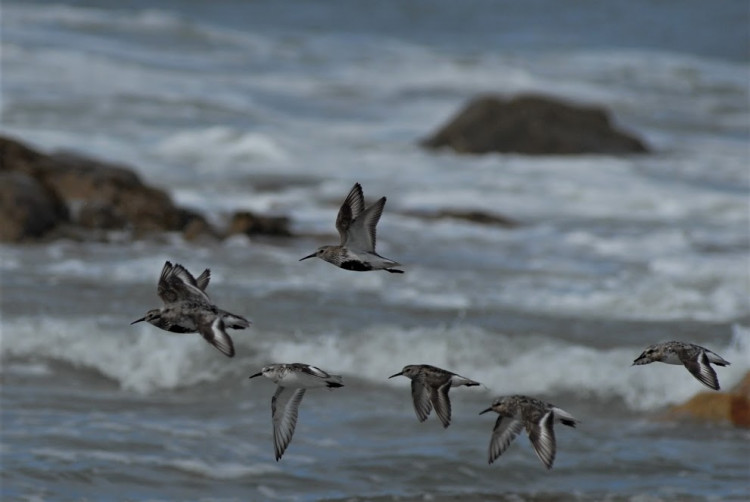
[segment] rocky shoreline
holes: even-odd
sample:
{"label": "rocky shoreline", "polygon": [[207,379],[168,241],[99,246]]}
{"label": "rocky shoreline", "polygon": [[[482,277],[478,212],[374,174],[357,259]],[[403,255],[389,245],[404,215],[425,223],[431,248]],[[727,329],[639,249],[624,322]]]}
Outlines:
{"label": "rocky shoreline", "polygon": [[263,235],[286,237],[291,235],[288,218],[283,216],[261,215],[242,210],[232,215],[228,228],[214,228],[204,216],[190,209],[177,206],[166,191],[145,184],[132,168],[67,152],[42,153],[17,140],[0,136],[0,242],[29,242],[68,238],[79,240],[106,240],[109,232],[123,231],[135,238],[163,232],[180,232],[188,240],[206,237],[220,239],[234,234]]}

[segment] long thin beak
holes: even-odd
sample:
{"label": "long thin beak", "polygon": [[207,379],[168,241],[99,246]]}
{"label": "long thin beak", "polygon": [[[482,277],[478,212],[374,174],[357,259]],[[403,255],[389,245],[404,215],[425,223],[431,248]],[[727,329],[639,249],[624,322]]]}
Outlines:
{"label": "long thin beak", "polygon": [[403,372],[398,372],[400,373],[397,373],[387,378],[391,379],[389,378],[394,378],[394,377],[403,375]]}
{"label": "long thin beak", "polygon": [[262,376],[263,373],[261,372],[257,372],[259,373],[254,374],[249,377],[251,379],[255,377]]}
{"label": "long thin beak", "polygon": [[299,261],[301,261],[314,257],[316,257],[317,253],[313,253],[300,259]]}
{"label": "long thin beak", "polygon": [[490,407],[480,412],[479,415],[492,411],[492,407]]}
{"label": "long thin beak", "polygon": [[145,317],[138,319],[130,323],[132,325],[139,322],[145,321]]}

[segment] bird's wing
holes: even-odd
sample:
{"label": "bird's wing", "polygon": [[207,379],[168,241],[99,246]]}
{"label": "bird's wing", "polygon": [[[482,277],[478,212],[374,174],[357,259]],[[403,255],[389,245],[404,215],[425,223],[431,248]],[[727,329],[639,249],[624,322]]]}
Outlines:
{"label": "bird's wing", "polygon": [[488,462],[491,464],[500,456],[523,429],[523,422],[515,418],[499,415],[496,421],[489,446],[488,455]]}
{"label": "bird's wing", "polygon": [[207,288],[210,280],[210,269],[205,269],[195,280],[197,287],[203,291]]}
{"label": "bird's wing", "polygon": [[430,399],[430,390],[418,380],[416,379],[411,381],[411,388],[414,407],[415,411],[420,422],[426,421],[431,411],[432,407]]}
{"label": "bird's wing", "polygon": [[554,414],[551,409],[544,414],[539,422],[532,422],[527,425],[527,430],[529,438],[536,453],[547,469],[551,469],[555,458],[556,450],[555,438],[553,426],[554,418]]}
{"label": "bird's wing", "polygon": [[199,286],[196,280],[186,268],[179,264],[175,264],[173,267],[168,279],[172,285],[183,297],[188,298],[198,297],[207,302],[210,302],[208,295]]}
{"label": "bird's wing", "polygon": [[696,360],[683,360],[684,365],[693,376],[705,385],[715,390],[719,390],[720,388],[717,375],[715,371],[711,366],[707,355],[705,351],[701,351]]}
{"label": "bird's wing", "polygon": [[173,266],[169,261],[166,261],[161,272],[157,286],[157,292],[159,296],[165,304],[173,303],[178,300],[178,295],[168,280],[172,272]]}
{"label": "bird's wing", "polygon": [[349,230],[353,221],[364,211],[364,197],[360,183],[355,183],[341,206],[336,219],[336,227],[339,232],[342,246],[346,244],[349,236]]}
{"label": "bird's wing", "polygon": [[278,461],[291,441],[296,427],[299,405],[305,393],[306,388],[299,388],[295,389],[287,401],[283,403],[278,403],[278,399],[285,391],[285,387],[279,386],[272,398],[272,414],[274,441],[275,459]]}
{"label": "bird's wing", "polygon": [[212,322],[200,322],[197,328],[206,341],[211,344],[228,357],[233,357],[235,353],[232,340],[226,332],[224,323],[220,317],[216,317]]}
{"label": "bird's wing", "polygon": [[376,244],[376,227],[382,214],[386,199],[387,198],[383,197],[367,208],[357,217],[351,223],[347,236],[347,246],[354,249],[360,249],[365,251],[374,252]]}
{"label": "bird's wing", "polygon": [[449,379],[448,382],[437,388],[432,388],[431,393],[430,400],[434,408],[436,413],[443,425],[446,429],[450,424],[451,418],[451,405],[448,394],[451,387],[451,382]]}
{"label": "bird's wing", "polygon": [[193,299],[205,302],[210,302],[209,298],[205,292],[199,287],[195,279],[184,267],[179,264],[172,265],[168,260],[163,267],[157,287],[158,294],[165,304],[173,303],[180,300]]}

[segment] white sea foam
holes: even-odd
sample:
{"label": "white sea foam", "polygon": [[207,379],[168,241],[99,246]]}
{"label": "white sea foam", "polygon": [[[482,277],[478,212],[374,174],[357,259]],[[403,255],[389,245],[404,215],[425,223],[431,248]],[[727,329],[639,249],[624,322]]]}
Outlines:
{"label": "white sea foam", "polygon": [[[279,340],[265,348],[273,361],[310,360],[310,354],[315,354],[314,363],[331,371],[387,384],[385,378],[407,364],[429,363],[480,381],[496,393],[528,393],[537,394],[567,392],[583,397],[591,396],[600,399],[621,398],[629,407],[639,410],[657,409],[666,405],[683,401],[702,389],[699,383],[685,370],[681,374],[678,367],[658,364],[642,368],[630,368],[631,362],[646,347],[630,346],[603,350],[572,344],[541,336],[514,337],[486,332],[477,328],[461,327],[430,329],[418,328],[407,330],[385,325],[371,327],[347,338],[337,334],[308,336],[301,340]],[[730,347],[713,347],[719,353],[732,362],[733,366],[718,369],[723,388],[729,388],[750,369],[750,330],[736,327]]]}
{"label": "white sea foam", "polygon": [[[446,368],[482,382],[494,393],[527,393],[538,394],[567,392],[583,397],[602,399],[620,399],[633,409],[646,410],[685,400],[702,389],[687,371],[675,366],[660,364],[631,368],[630,363],[645,347],[630,345],[599,349],[571,343],[540,335],[512,336],[489,332],[480,328],[461,324],[449,327],[406,329],[391,325],[373,325],[355,333],[288,334],[267,332],[261,337],[234,337],[239,355],[251,353],[249,364],[304,361],[347,376],[364,379],[377,384],[394,385],[385,378],[407,364],[427,363]],[[142,393],[237,378],[237,367],[230,366],[195,334],[179,335],[158,332],[151,326],[113,333],[100,328],[95,320],[64,321],[57,319],[20,319],[5,325],[15,336],[3,339],[2,355],[56,360],[97,371],[127,389]],[[732,366],[717,369],[723,389],[729,388],[750,369],[750,329],[736,326],[730,345],[709,347],[731,362]]]}
{"label": "white sea foam", "polygon": [[221,480],[239,479],[244,477],[259,476],[281,472],[281,468],[276,465],[269,463],[212,462],[199,458],[179,458],[167,456],[162,456],[115,452],[102,450],[71,451],[52,448],[34,448],[31,453],[39,457],[45,457],[68,462],[91,460],[132,466],[136,465],[158,467],[170,467],[190,474],[212,479]]}
{"label": "white sea foam", "polygon": [[14,336],[4,336],[1,348],[3,356],[37,357],[62,361],[78,367],[90,368],[116,381],[124,388],[139,392],[150,392],[157,389],[185,387],[204,382],[216,381],[231,372],[222,359],[212,353],[198,334],[179,335],[156,332],[151,325],[133,326],[131,330],[114,330],[109,326],[105,327],[97,319],[81,319],[73,321],[61,319],[35,318],[3,323],[3,331]]}
{"label": "white sea foam", "polygon": [[236,169],[236,165],[254,161],[273,162],[277,163],[287,160],[287,154],[274,139],[264,134],[239,131],[223,126],[213,126],[205,129],[179,132],[162,140],[157,147],[157,152],[171,161],[190,162],[214,172],[217,168]]}
{"label": "white sea foam", "polygon": [[281,468],[270,463],[237,463],[225,462],[211,463],[195,458],[189,459],[180,459],[168,461],[168,465],[193,475],[194,474],[213,479],[223,480],[236,479],[251,476],[260,476],[268,474],[283,472]]}

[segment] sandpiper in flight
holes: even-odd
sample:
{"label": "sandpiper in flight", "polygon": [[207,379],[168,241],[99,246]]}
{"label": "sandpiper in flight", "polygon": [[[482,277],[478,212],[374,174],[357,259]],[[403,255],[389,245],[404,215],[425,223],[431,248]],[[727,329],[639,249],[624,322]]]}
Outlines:
{"label": "sandpiper in flight", "polygon": [[196,280],[189,271],[179,264],[172,265],[168,260],[163,267],[157,287],[158,294],[164,303],[163,308],[149,310],[145,316],[132,322],[131,324],[145,321],[164,330],[177,333],[189,333],[200,332],[205,339],[228,357],[233,357],[235,353],[232,340],[226,332],[225,328],[243,329],[251,325],[249,320],[221,309],[212,304],[205,290],[210,279],[210,272],[207,268]]}
{"label": "sandpiper in flight", "polygon": [[[291,441],[296,426],[299,405],[307,389],[319,387],[336,388],[343,386],[342,377],[338,375],[332,375],[314,366],[299,363],[265,365],[260,372],[253,374],[249,378],[264,376],[278,385],[277,389],[271,400],[271,404],[275,458],[278,462]],[[279,404],[279,398],[283,396],[284,402]],[[284,393],[288,388],[291,392]]]}
{"label": "sandpiper in flight", "polygon": [[711,367],[710,362],[719,366],[727,366],[731,364],[715,353],[703,347],[685,342],[670,341],[649,346],[641,354],[633,363],[633,365],[642,365],[654,362],[662,362],[675,365],[684,365],[691,374],[703,384],[715,390],[720,390],[719,382],[715,370]]}
{"label": "sandpiper in flight", "polygon": [[383,257],[375,252],[376,238],[376,226],[381,216],[387,197],[382,197],[376,202],[365,209],[364,196],[360,183],[355,183],[341,207],[336,220],[336,227],[340,235],[340,244],[323,246],[313,253],[300,259],[300,261],[314,257],[318,257],[343,269],[357,271],[384,270],[393,273],[403,273],[403,271],[392,267],[401,266],[397,262]]}
{"label": "sandpiper in flight", "polygon": [[556,455],[556,444],[553,426],[553,422],[559,422],[571,427],[575,427],[577,420],[567,412],[550,404],[540,400],[521,395],[497,397],[490,407],[479,414],[494,411],[499,414],[493,430],[488,452],[488,460],[491,465],[502,453],[525,427],[534,450],[547,469],[551,469]]}
{"label": "sandpiper in flight", "polygon": [[461,376],[446,370],[430,365],[424,364],[420,365],[406,365],[402,371],[389,377],[405,376],[411,379],[411,388],[414,407],[417,416],[420,422],[425,422],[433,407],[443,426],[447,428],[450,424],[451,418],[451,405],[448,393],[451,387],[480,385],[480,383]]}

